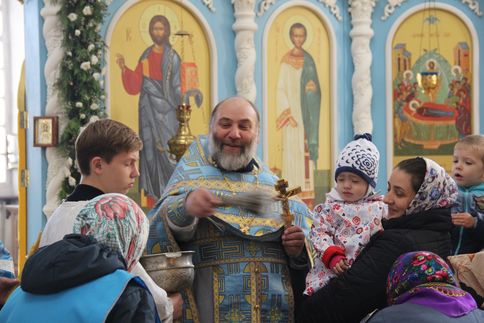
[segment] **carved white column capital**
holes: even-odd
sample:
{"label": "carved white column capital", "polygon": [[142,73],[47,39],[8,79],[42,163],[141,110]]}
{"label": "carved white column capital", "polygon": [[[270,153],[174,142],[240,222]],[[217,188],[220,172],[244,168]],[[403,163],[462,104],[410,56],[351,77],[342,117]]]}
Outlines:
{"label": "carved white column capital", "polygon": [[385,5],[384,10],[384,15],[380,18],[383,20],[385,20],[389,18],[394,12],[397,7],[401,6],[402,3],[406,1],[407,0],[388,0],[388,3]]}
{"label": "carved white column capital", "polygon": [[254,34],[257,29],[257,25],[255,22],[255,0],[231,0],[234,7],[235,22],[233,25],[233,29],[236,35],[235,38],[235,47],[238,65],[237,68],[235,78],[237,94],[246,98],[252,102],[254,102],[256,98],[256,89],[254,77],[255,64],[256,60],[256,53],[254,39]]}
{"label": "carved white column capital", "polygon": [[274,4],[277,0],[262,0],[259,5],[259,9],[257,13],[258,16],[262,16],[268,9],[270,6]]}
{"label": "carved white column capital", "polygon": [[[59,132],[61,134],[67,122],[65,114],[58,96],[58,91],[55,86],[60,73],[60,66],[64,55],[64,51],[62,47],[63,31],[57,14],[60,9],[60,4],[55,4],[55,1],[45,0],[44,5],[40,13],[44,20],[43,33],[47,50],[47,59],[44,68],[44,72],[47,88],[47,100],[46,104],[45,115],[52,116],[59,116]],[[64,170],[66,167],[66,161],[64,156],[59,153],[57,148],[46,148],[47,169],[46,192],[46,203],[43,208],[44,213],[48,218],[59,204],[58,195],[65,176]]]}
{"label": "carved white column capital", "polygon": [[460,1],[464,4],[467,4],[469,7],[476,15],[481,16],[483,15],[480,9],[478,0],[462,0]]}
{"label": "carved white column capital", "polygon": [[372,97],[371,72],[372,56],[370,48],[370,41],[374,34],[371,26],[373,9],[375,5],[375,0],[350,0],[350,6],[351,20],[353,27],[350,33],[352,40],[351,49],[354,66],[354,73],[352,79],[353,97],[354,101],[353,106],[353,123],[354,133],[372,133],[371,101]]}
{"label": "carved white column capital", "polygon": [[338,21],[342,21],[342,17],[341,14],[340,9],[337,3],[337,0],[320,0],[318,1],[324,4],[330,9],[331,13],[335,16]]}
{"label": "carved white column capital", "polygon": [[213,0],[202,0],[203,4],[213,12],[215,11],[215,6],[214,8]]}

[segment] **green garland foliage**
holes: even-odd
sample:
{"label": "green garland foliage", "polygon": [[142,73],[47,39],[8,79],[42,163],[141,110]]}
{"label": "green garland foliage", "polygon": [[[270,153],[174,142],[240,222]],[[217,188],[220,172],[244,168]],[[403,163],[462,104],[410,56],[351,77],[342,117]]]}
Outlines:
{"label": "green garland foliage", "polygon": [[62,45],[64,50],[64,58],[61,63],[59,77],[56,85],[61,103],[63,105],[68,122],[61,135],[59,149],[71,162],[70,171],[65,173],[65,178],[58,196],[61,200],[71,193],[80,179],[80,174],[72,161],[75,160],[75,141],[82,127],[89,122],[105,116],[105,97],[103,81],[103,72],[105,43],[99,32],[110,1],[106,0],[58,0],[54,2],[61,5],[58,15],[64,34]]}

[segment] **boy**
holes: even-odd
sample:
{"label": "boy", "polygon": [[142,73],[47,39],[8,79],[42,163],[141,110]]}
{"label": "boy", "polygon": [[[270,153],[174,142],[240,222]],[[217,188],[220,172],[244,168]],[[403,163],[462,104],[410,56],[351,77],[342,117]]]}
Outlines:
{"label": "boy", "polygon": [[[109,119],[102,119],[89,124],[79,135],[75,144],[76,158],[81,175],[80,183],[75,189],[55,211],[48,220],[42,234],[40,248],[63,239],[65,234],[72,233],[74,220],[81,209],[86,205],[89,200],[106,193],[117,193],[126,194],[133,187],[135,180],[140,174],[137,167],[137,163],[139,159],[139,152],[143,146],[141,139],[132,129],[119,122]],[[170,319],[175,307],[175,316],[181,309],[181,297],[178,293],[170,297],[171,303],[167,300],[166,292],[154,283],[139,262],[131,272],[141,277],[148,287],[154,298],[160,318],[165,319]]]}
{"label": "boy", "polygon": [[133,185],[139,174],[136,164],[139,158],[139,153],[143,145],[138,135],[130,128],[116,121],[108,119],[103,119],[89,124],[79,135],[75,144],[76,158],[81,175],[80,183],[75,189],[55,211],[49,219],[43,231],[40,246],[45,246],[62,239],[65,234],[72,233],[72,226],[74,219],[87,202],[96,196],[108,193],[117,193],[126,194]]}
{"label": "boy", "polygon": [[474,253],[480,251],[484,246],[484,210],[480,202],[484,196],[484,135],[469,135],[459,140],[454,148],[452,172],[452,176],[456,182],[459,188],[459,195],[458,200],[452,211],[452,221],[455,227],[452,233],[453,254]]}

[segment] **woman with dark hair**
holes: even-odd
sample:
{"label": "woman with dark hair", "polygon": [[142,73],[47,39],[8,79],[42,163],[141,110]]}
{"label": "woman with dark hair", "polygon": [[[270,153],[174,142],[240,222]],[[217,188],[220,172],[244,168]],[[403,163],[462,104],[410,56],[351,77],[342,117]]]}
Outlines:
{"label": "woman with dark hair", "polygon": [[451,248],[450,233],[452,226],[450,208],[457,198],[457,187],[454,181],[441,166],[429,159],[419,157],[401,161],[393,171],[388,181],[388,191],[383,201],[388,205],[388,220],[383,221],[384,230],[374,235],[349,269],[337,277],[330,280],[328,284],[313,295],[305,298],[298,315],[298,322],[358,322],[368,314],[377,309],[386,307],[386,284],[387,276],[395,260],[402,254],[413,251],[424,250],[433,252],[444,258],[449,255]]}
{"label": "woman with dark hair", "polygon": [[423,251],[405,253],[395,261],[388,276],[387,285],[387,298],[389,307],[375,313],[367,322],[373,323],[416,322],[420,323],[447,322],[475,323],[484,321],[484,311],[479,310],[475,301],[470,294],[459,288],[450,267],[444,260],[434,253]]}

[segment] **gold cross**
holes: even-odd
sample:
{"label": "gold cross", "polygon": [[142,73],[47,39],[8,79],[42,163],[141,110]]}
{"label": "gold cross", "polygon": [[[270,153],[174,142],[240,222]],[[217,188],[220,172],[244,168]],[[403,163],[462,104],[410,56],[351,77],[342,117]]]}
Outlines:
{"label": "gold cross", "polygon": [[289,190],[287,190],[288,186],[288,182],[283,179],[279,179],[274,187],[279,194],[278,197],[282,204],[283,211],[281,215],[286,225],[291,225],[295,216],[290,212],[289,203],[289,197],[293,196],[301,192],[301,187],[297,187]]}

